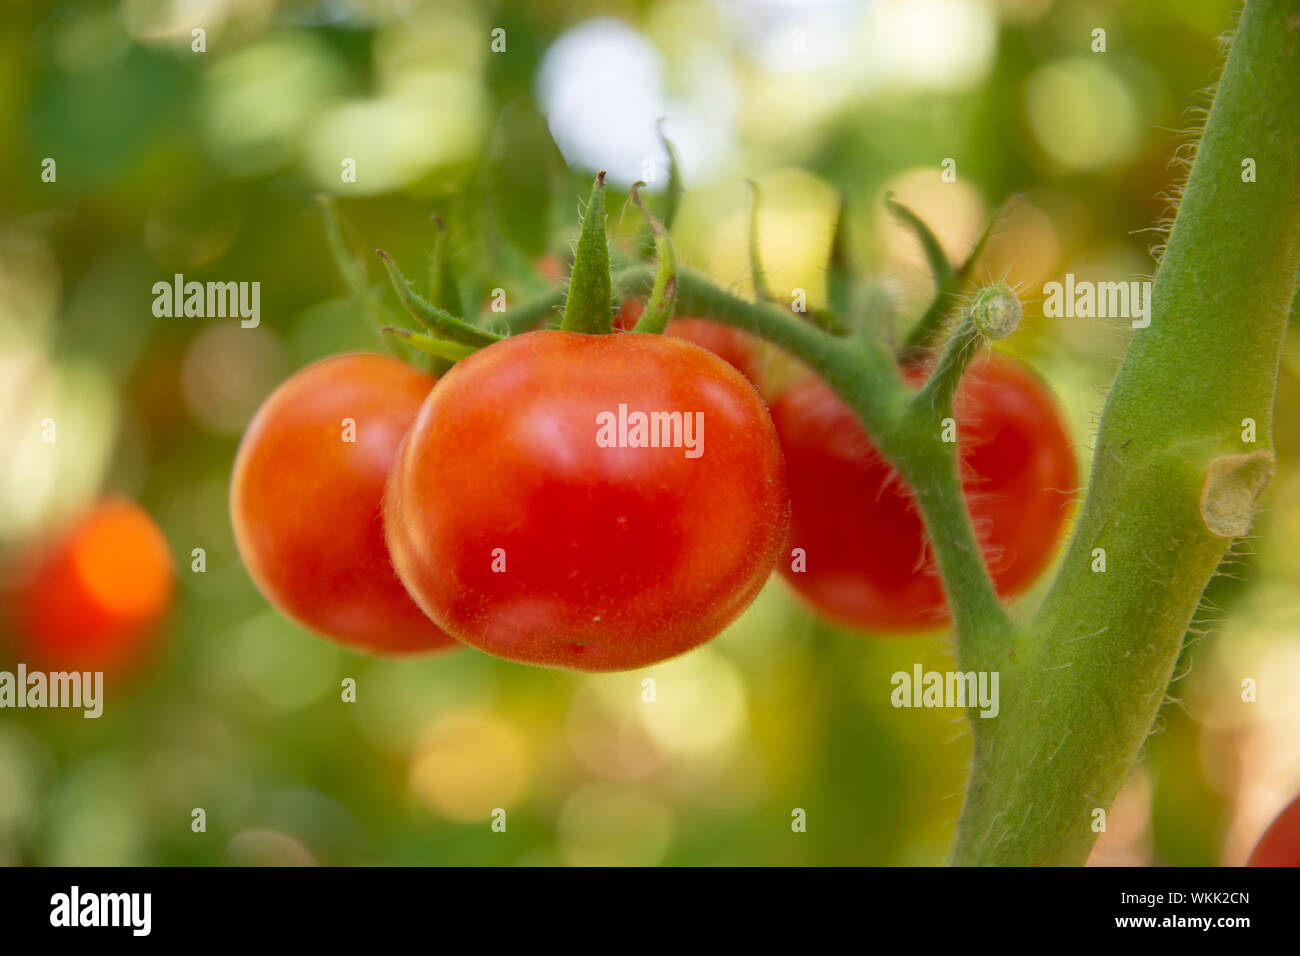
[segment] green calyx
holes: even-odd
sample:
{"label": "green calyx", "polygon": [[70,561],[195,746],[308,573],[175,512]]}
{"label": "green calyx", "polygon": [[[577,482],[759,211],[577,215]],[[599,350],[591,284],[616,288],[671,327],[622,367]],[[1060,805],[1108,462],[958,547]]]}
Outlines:
{"label": "green calyx", "polygon": [[612,332],[612,315],[613,309],[609,251],[606,227],[605,194],[605,172],[601,171],[596,175],[583,221],[565,301],[561,330],[591,334],[607,334]]}

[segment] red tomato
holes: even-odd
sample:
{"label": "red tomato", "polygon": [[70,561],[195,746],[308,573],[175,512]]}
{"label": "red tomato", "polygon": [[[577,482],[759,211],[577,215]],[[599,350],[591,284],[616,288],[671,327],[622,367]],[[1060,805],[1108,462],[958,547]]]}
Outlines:
{"label": "red tomato", "polygon": [[[663,333],[689,341],[716,354],[737,369],[752,382],[759,383],[761,369],[759,351],[754,339],[747,333],[737,328],[709,320],[692,318],[673,318],[668,323]],[[621,331],[631,331],[644,312],[645,304],[639,300],[630,298],[624,300],[613,321],[614,327]]]}
{"label": "red tomato", "polygon": [[117,672],[136,664],[149,648],[171,600],[176,578],[168,542],[147,512],[127,498],[113,496],[100,503],[64,531],[33,549],[16,572],[21,577],[11,601],[20,660],[41,669]]}
{"label": "red tomato", "polygon": [[1296,797],[1277,817],[1263,835],[1249,857],[1247,865],[1252,866],[1279,867],[1293,867],[1300,866],[1300,797]]}
{"label": "red tomato", "polygon": [[380,505],[386,475],[401,439],[436,380],[399,361],[371,354],[350,354],[324,359],[294,374],[272,393],[251,421],[236,455],[231,490],[231,513],[238,550],[256,586],[280,611],[312,630],[357,649],[385,653],[420,652],[454,644],[408,597],[392,568],[384,540]]}
{"label": "red tomato", "polygon": [[[711,353],[678,339],[635,333],[588,335],[551,330],[523,334],[480,350],[458,364],[428,397],[401,448],[385,495],[385,523],[394,563],[413,598],[450,633],[492,654],[522,662],[592,671],[635,668],[676,656],[712,638],[750,604],[771,571],[787,530],[788,505],[781,452],[766,408],[748,381]],[[625,412],[686,412],[678,447],[631,447],[638,434],[629,428],[626,446],[602,447],[601,441],[622,438],[606,425]]]}
{"label": "red tomato", "polygon": [[[941,584],[920,515],[906,486],[873,446],[855,415],[820,378],[807,377],[776,399],[771,410],[786,457],[792,504],[790,547],[805,550],[806,569],[794,572],[788,552],[779,565],[783,575],[819,613],[849,626],[866,630],[913,631],[937,628],[950,618]],[[996,354],[971,369],[959,389],[955,410],[964,489],[975,530],[999,595],[1015,595],[1029,586],[1047,565],[1070,512],[1077,481],[1076,459],[1052,395],[1042,381],[1015,360]],[[908,377],[917,382],[922,372],[913,369]]]}

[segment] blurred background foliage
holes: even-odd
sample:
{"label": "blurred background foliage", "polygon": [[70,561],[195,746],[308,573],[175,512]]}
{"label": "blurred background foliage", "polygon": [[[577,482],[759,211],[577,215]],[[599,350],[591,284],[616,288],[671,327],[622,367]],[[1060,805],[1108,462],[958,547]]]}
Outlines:
{"label": "blurred background foliage", "polygon": [[[512,0],[508,2],[373,0],[124,0],[113,2],[10,1],[0,27],[0,545],[16,547],[113,489],[138,498],[161,524],[175,552],[182,587],[153,661],[133,680],[110,684],[103,718],[50,710],[0,712],[0,862],[55,864],[389,863],[602,864],[940,864],[953,829],[970,745],[962,720],[949,712],[890,707],[892,672],[951,667],[947,635],[898,640],[847,633],[817,622],[777,582],[713,645],[641,674],[582,676],[503,663],[469,649],[426,660],[369,660],[303,632],[268,608],[239,565],[227,516],[227,482],[238,438],[253,410],[285,374],[331,352],[380,347],[329,260],[314,193],[335,194],[374,282],[380,243],[416,276],[433,241],[432,212],[446,220],[468,310],[502,287],[512,305],[554,285],[594,169],[607,168],[616,191],[644,178],[661,204],[667,161],[653,131],[660,116],[682,155],[688,189],[675,226],[680,258],[748,294],[746,177],[762,186],[761,244],[775,289],[805,288],[818,305],[837,194],[848,197],[857,264],[885,284],[904,323],[917,317],[931,291],[920,248],[881,209],[887,189],[926,217],[954,257],[965,255],[996,208],[1018,192],[977,271],[1021,284],[1028,321],[1010,345],[1054,384],[1073,426],[1086,476],[1095,418],[1129,332],[1123,321],[1044,318],[1041,286],[1068,273],[1111,281],[1143,277],[1178,168],[1172,163],[1212,80],[1235,0],[1068,2],[1061,0]],[[1169,704],[1093,858],[1121,864],[1236,864],[1300,783],[1300,595],[1299,363],[1287,354],[1277,419],[1281,464],[1255,532],[1208,594],[1204,639],[1193,633]],[[236,320],[153,317],[151,285],[177,272],[189,279],[261,282],[261,327],[241,330]],[[610,203],[623,251],[632,255],[639,224]],[[43,418],[58,418],[58,444],[39,441]],[[490,832],[494,807],[508,810],[507,833]],[[356,678],[357,702],[341,703],[340,681]],[[189,570],[194,547],[207,549],[207,572]],[[357,182],[341,182],[341,159],[356,160]],[[1242,703],[1245,678],[1258,681],[1258,703]],[[791,832],[793,809],[807,811],[807,833]],[[956,160],[957,182],[940,181],[944,159]],[[196,807],[207,811],[207,832],[191,832]],[[656,702],[642,702],[644,677],[656,679]],[[45,158],[57,161],[57,182],[41,181]],[[1092,52],[1095,28],[1106,30],[1106,53]]]}

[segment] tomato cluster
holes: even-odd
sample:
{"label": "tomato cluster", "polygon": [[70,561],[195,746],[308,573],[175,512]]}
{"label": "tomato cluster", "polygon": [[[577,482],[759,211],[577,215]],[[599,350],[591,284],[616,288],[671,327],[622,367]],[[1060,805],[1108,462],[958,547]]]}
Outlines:
{"label": "tomato cluster", "polygon": [[475,352],[438,382],[392,359],[353,354],[320,361],[284,382],[256,413],[236,456],[230,501],[237,543],[252,579],[275,606],[310,629],[362,650],[384,653],[430,650],[463,642],[513,660],[585,670],[625,669],[675,656],[715,636],[750,603],[767,578],[786,539],[789,508],[780,446],[766,408],[749,381],[716,355],[677,337],[628,333],[604,336],[549,330],[519,335]]}
{"label": "tomato cluster", "polygon": [[[759,378],[756,343],[743,333],[703,320],[681,319],[662,336],[623,331],[603,336],[550,330],[527,333],[484,348],[459,363],[439,382],[389,358],[355,354],[326,360],[297,373],[269,398],[248,429],[236,459],[231,501],[237,540],[251,576],[272,603],[306,626],[360,649],[388,653],[431,650],[463,642],[508,659],[585,670],[629,669],[677,655],[715,636],[749,604],[774,566],[820,614],[861,630],[902,633],[938,627],[947,619],[947,606],[920,518],[907,486],[875,450],[853,412],[815,375],[797,381],[775,398],[770,414],[749,380]],[[1077,475],[1071,446],[1049,390],[1017,361],[996,354],[969,373],[955,403],[965,495],[996,586],[1004,596],[1020,592],[1042,572],[1067,520]],[[698,457],[680,443],[599,442],[597,423],[620,412],[677,413],[677,426],[701,423]],[[625,304],[615,325],[629,328],[639,309]],[[917,382],[926,370],[915,365],[906,374]]]}
{"label": "tomato cluster", "polygon": [[[852,627],[900,633],[938,627],[948,617],[944,595],[910,490],[873,447],[856,417],[815,374],[789,384],[790,360],[772,362],[770,349],[742,330],[692,317],[673,318],[661,295],[677,285],[667,233],[643,205],[661,268],[650,303],[626,297],[612,310],[600,173],[575,254],[562,328],[487,337],[414,293],[388,257],[385,264],[404,307],[443,338],[422,343],[439,357],[459,359],[439,381],[376,355],[328,359],[291,377],[258,410],[237,455],[230,499],[236,539],[254,582],[287,615],[333,639],[372,652],[416,652],[465,643],[510,660],[593,671],[639,667],[683,653],[718,634],[750,603],[776,566],[817,612]],[[1049,391],[1017,362],[995,355],[965,379],[955,403],[966,498],[997,589],[1003,595],[1020,592],[1043,570],[1065,522],[1076,478],[1074,456]],[[648,308],[662,334],[634,331]],[[556,279],[563,264],[545,256],[540,269]],[[927,370],[915,364],[903,371],[917,385]]]}

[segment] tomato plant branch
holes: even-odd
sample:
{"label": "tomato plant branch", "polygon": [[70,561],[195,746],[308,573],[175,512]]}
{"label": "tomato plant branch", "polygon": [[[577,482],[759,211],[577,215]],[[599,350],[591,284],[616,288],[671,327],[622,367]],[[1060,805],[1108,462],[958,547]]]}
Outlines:
{"label": "tomato plant branch", "polygon": [[[1001,675],[1000,713],[992,720],[973,719],[973,771],[957,830],[953,862],[984,865],[1083,864],[1156,719],[1204,588],[1236,536],[1247,533],[1258,496],[1272,471],[1271,429],[1281,349],[1300,264],[1300,0],[1251,0],[1245,6],[1156,277],[1148,323],[1135,331],[1103,410],[1086,500],[1062,563],[1043,604],[1018,630],[997,668]],[[1246,159],[1258,170],[1258,178],[1242,176]]]}

